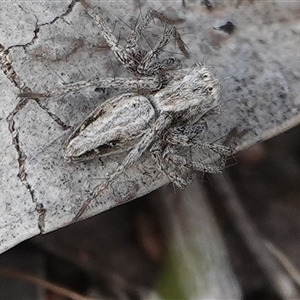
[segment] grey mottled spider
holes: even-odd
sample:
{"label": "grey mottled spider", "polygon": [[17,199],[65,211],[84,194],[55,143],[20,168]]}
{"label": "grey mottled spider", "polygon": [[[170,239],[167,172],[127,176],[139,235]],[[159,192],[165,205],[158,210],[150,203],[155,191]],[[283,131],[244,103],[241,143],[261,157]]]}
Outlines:
{"label": "grey mottled spider", "polygon": [[[176,185],[183,188],[192,180],[194,176],[182,176],[183,169],[198,170],[211,173],[219,173],[224,167],[225,159],[230,153],[228,148],[220,145],[204,142],[203,135],[207,128],[205,117],[209,115],[220,113],[219,102],[220,85],[214,73],[203,64],[197,63],[189,69],[176,69],[180,64],[180,59],[173,57],[160,60],[158,56],[170,40],[174,38],[182,51],[186,52],[184,45],[174,26],[170,23],[166,25],[163,36],[148,53],[137,45],[143,30],[155,16],[160,18],[160,14],[152,10],[140,19],[132,33],[126,38],[127,43],[125,47],[119,46],[117,39],[101,17],[95,13],[88,3],[82,0],[81,3],[100,29],[109,46],[124,67],[138,76],[137,78],[111,78],[101,79],[97,78],[67,85],[43,96],[57,96],[72,91],[91,86],[111,87],[129,92],[109,99],[96,108],[71,135],[67,140],[65,148],[67,158],[74,161],[81,161],[103,156],[129,151],[121,165],[101,184],[94,190],[90,198],[84,203],[75,219],[79,218],[92,200],[96,197],[126,169],[137,161],[145,151],[149,149],[158,169],[162,172]],[[192,147],[213,152],[221,158],[219,163],[195,161],[189,158],[179,155],[180,149]]]}

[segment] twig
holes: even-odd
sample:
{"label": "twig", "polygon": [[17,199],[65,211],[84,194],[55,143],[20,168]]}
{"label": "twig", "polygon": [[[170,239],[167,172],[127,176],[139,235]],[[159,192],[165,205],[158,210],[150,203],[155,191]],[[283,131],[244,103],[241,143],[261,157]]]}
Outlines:
{"label": "twig", "polygon": [[37,277],[33,275],[27,274],[13,269],[2,267],[0,267],[0,274],[4,277],[10,277],[22,280],[42,287],[45,289],[55,293],[73,300],[95,300],[92,298],[86,297],[72,291],[49,282],[43,279]]}
{"label": "twig", "polygon": [[286,271],[298,286],[300,287],[300,273],[288,257],[277,247],[275,245],[268,241],[265,241],[265,245],[267,248],[272,254],[279,262]]}

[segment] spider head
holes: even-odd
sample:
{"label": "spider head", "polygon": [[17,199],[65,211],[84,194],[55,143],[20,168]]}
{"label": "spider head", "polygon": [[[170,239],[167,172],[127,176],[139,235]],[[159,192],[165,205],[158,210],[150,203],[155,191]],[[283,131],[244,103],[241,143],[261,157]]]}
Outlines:
{"label": "spider head", "polygon": [[190,100],[189,101],[193,102],[197,100],[201,102],[201,106],[218,104],[220,96],[220,85],[215,73],[203,64],[197,62],[189,71],[184,77],[181,84],[181,88],[188,92],[190,96]]}
{"label": "spider head", "polygon": [[179,80],[174,81],[155,95],[154,102],[158,111],[167,111],[177,116],[176,119],[186,122],[192,122],[200,117],[208,111],[215,107],[219,106],[220,92],[220,85],[215,74],[203,64],[198,63],[189,69],[187,69],[187,73]]}
{"label": "spider head", "polygon": [[190,89],[191,88],[193,92],[199,92],[201,95],[206,96],[210,98],[219,98],[220,92],[220,85],[215,73],[210,69],[203,64],[201,63],[196,63],[191,69],[189,73],[185,76],[187,76],[189,80]]}

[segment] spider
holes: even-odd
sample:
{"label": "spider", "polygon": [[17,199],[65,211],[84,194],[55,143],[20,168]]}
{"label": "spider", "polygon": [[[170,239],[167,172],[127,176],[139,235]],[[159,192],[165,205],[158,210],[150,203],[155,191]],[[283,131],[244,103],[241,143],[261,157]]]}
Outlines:
{"label": "spider", "polygon": [[[127,93],[110,98],[95,109],[79,126],[71,135],[65,143],[65,154],[68,159],[74,161],[82,161],[128,151],[128,154],[119,167],[102,183],[96,187],[91,196],[82,206],[74,221],[78,220],[91,201],[95,198],[127,168],[135,163],[145,151],[149,150],[159,170],[165,174],[176,186],[183,188],[194,179],[195,170],[211,173],[220,173],[224,167],[226,156],[231,154],[227,147],[213,143],[205,142],[203,136],[207,129],[206,116],[220,113],[220,85],[214,73],[203,64],[197,63],[190,68],[184,69],[178,69],[181,62],[178,58],[174,57],[159,60],[159,55],[170,40],[175,39],[181,50],[186,54],[186,49],[175,27],[171,23],[167,23],[162,37],[148,53],[137,45],[144,29],[154,17],[160,18],[161,14],[152,10],[140,18],[135,28],[127,38],[125,47],[120,46],[116,37],[103,20],[91,7],[85,0],[81,0],[81,4],[99,27],[108,45],[125,68],[135,74],[136,78],[111,78],[101,79],[97,78],[67,85],[43,96],[58,96],[65,93],[90,86],[112,87],[119,90],[126,90]],[[219,163],[195,161],[180,155],[181,148],[188,149],[192,147],[213,152],[221,158]],[[193,170],[189,176],[182,176],[183,169]]]}

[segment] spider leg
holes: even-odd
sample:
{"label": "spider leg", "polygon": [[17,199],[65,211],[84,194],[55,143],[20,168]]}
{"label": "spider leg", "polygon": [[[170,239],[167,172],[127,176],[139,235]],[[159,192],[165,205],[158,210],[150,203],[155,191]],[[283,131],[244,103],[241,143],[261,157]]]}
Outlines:
{"label": "spider leg", "polygon": [[81,3],[84,7],[87,13],[94,21],[97,24],[101,31],[103,36],[111,49],[114,51],[121,52],[124,50],[118,46],[118,40],[111,30],[106,24],[106,23],[92,8],[85,0],[81,0]]}
{"label": "spider leg", "polygon": [[[145,14],[146,15],[139,19],[134,29],[128,37],[127,40],[127,46],[128,48],[136,46],[138,41],[142,35],[142,32],[154,18],[156,18],[169,25],[171,25],[175,22],[166,17],[164,14],[158,11],[151,9]],[[176,32],[172,35],[182,53],[188,58],[189,56],[188,50],[186,49],[186,45],[185,45],[175,27],[172,26],[175,31]],[[182,22],[182,20],[179,21]]]}
{"label": "spider leg", "polygon": [[107,43],[118,59],[122,64],[125,68],[133,72],[135,72],[139,62],[138,58],[140,53],[138,46],[130,51],[128,51],[119,45],[117,37],[113,34],[112,30],[107,26],[103,18],[99,16],[85,0],[80,0],[85,9],[87,13],[94,21],[98,26],[100,28],[101,32]]}
{"label": "spider leg", "polygon": [[127,39],[127,43],[126,48],[119,46],[118,40],[111,30],[106,24],[102,17],[97,14],[85,0],[81,0],[82,5],[84,6],[88,14],[100,28],[102,34],[109,46],[123,66],[132,72],[136,72],[142,75],[146,75],[148,76],[165,72],[169,70],[173,70],[180,65],[181,60],[175,57],[171,57],[163,60],[157,60],[157,56],[161,53],[163,49],[168,43],[171,38],[174,38],[179,46],[179,48],[186,57],[188,57],[188,52],[180,36],[175,27],[171,25],[171,21],[167,22],[166,29],[162,39],[158,42],[156,44],[152,50],[147,53],[137,45],[138,39],[141,37],[143,29],[149,24],[151,20],[155,17],[164,21],[169,20],[160,13],[153,10],[151,10],[143,17],[139,21],[136,26]]}
{"label": "spider leg", "polygon": [[168,145],[165,149],[163,154],[163,158],[164,160],[172,162],[175,166],[189,168],[193,170],[201,171],[209,173],[221,173],[225,166],[226,161],[225,159],[221,159],[220,163],[216,165],[215,165],[211,163],[203,163],[198,161],[194,161],[190,159],[181,156],[177,154],[178,150],[177,148],[172,145]]}
{"label": "spider leg", "polygon": [[141,78],[125,78],[121,77],[113,78],[107,78],[103,79],[96,77],[92,79],[63,85],[63,86],[52,91],[44,93],[38,94],[39,97],[59,97],[68,93],[78,91],[90,87],[108,88],[112,88],[118,90],[122,90],[126,92],[139,92],[143,91],[147,94],[160,89],[163,83],[161,79],[157,77],[151,76],[153,77]]}
{"label": "spider leg", "polygon": [[99,185],[95,188],[92,194],[83,204],[74,218],[73,222],[77,222],[81,216],[93,200],[97,197],[119,176],[124,172],[126,168],[127,168],[137,161],[140,157],[147,149],[155,138],[154,132],[152,128],[146,132],[144,136],[131,150],[122,163],[115,172],[114,172],[105,180]]}
{"label": "spider leg", "polygon": [[[171,161],[175,166],[190,168],[190,169],[202,171],[210,173],[220,173],[224,169],[226,162],[226,158],[232,154],[232,152],[230,148],[212,143],[204,142],[204,136],[207,130],[207,124],[205,120],[202,120],[199,124],[187,126],[180,126],[169,129],[165,134],[163,138],[168,144],[165,148],[162,155],[161,160],[165,160],[167,165],[169,165]],[[182,147],[195,147],[202,150],[212,151],[217,154],[219,158],[217,164],[200,162],[178,155],[179,146]]]}
{"label": "spider leg", "polygon": [[170,39],[175,39],[176,42],[180,50],[187,59],[189,57],[189,53],[177,30],[173,25],[174,21],[168,19],[164,14],[157,11],[152,10],[151,13],[152,18],[154,17],[160,20],[166,24],[165,30],[162,39],[156,43],[153,49],[146,54],[140,63],[137,69],[138,73],[145,75],[160,74],[170,70],[174,70],[181,64],[181,60],[175,57],[171,57],[161,60],[157,60],[158,55],[162,52],[164,48],[168,43]]}
{"label": "spider leg", "polygon": [[185,174],[185,179],[183,175],[183,170],[182,166],[179,166],[172,163],[167,163],[167,162],[163,157],[164,149],[163,140],[162,142],[161,140],[154,143],[150,150],[150,152],[152,156],[156,163],[158,170],[165,174],[170,180],[173,183],[178,187],[183,189],[193,181],[195,177],[196,173],[192,172],[187,172],[187,174]]}
{"label": "spider leg", "polygon": [[[189,58],[190,56],[186,45],[181,38],[180,34],[178,32],[174,26],[175,31],[174,38],[180,50],[186,58]],[[181,19],[176,20],[178,21],[172,20],[171,20],[162,13],[158,11],[155,11],[155,17],[163,22],[171,25],[176,23],[180,23],[184,21]]]}
{"label": "spider leg", "polygon": [[107,179],[95,188],[90,198],[89,198],[84,202],[79,211],[75,217],[73,221],[77,221],[92,201],[94,199],[101,194],[101,192],[107,188],[115,179],[123,173],[127,168],[135,163],[149,147],[156,137],[161,135],[164,130],[172,123],[172,118],[169,114],[165,113],[161,114],[155,122],[152,128],[148,129],[144,134],[140,141],[133,147],[122,163],[117,169],[117,170],[110,175]]}
{"label": "spider leg", "polygon": [[174,69],[181,63],[181,60],[174,57],[172,57],[154,62],[156,58],[166,45],[169,41],[169,36],[175,39],[179,47],[179,48],[186,57],[190,57],[184,43],[181,38],[175,27],[170,25],[171,23],[163,14],[158,12],[154,10],[149,10],[145,16],[141,18],[127,40],[126,51],[136,56],[136,54],[141,52],[141,49],[138,47],[137,43],[142,34],[143,29],[144,30],[154,17],[159,19],[165,23],[168,23],[167,28],[161,41],[159,41],[149,53],[142,53],[140,56],[140,60],[141,62],[137,69],[138,73],[142,75],[150,75],[155,74]]}
{"label": "spider leg", "polygon": [[220,106],[216,106],[214,107],[208,111],[205,115],[205,117],[216,115],[217,115],[221,114],[222,110]]}
{"label": "spider leg", "polygon": [[213,151],[219,155],[227,157],[231,155],[232,153],[231,149],[225,146],[220,145],[212,143],[204,142],[203,140],[203,136],[207,130],[207,126],[206,121],[202,121],[200,124],[188,126],[182,126],[171,128],[167,131],[164,137],[167,143],[174,145],[178,145],[186,147],[190,147],[193,146],[201,149],[205,149]]}
{"label": "spider leg", "polygon": [[164,34],[161,40],[156,43],[152,50],[149,51],[144,57],[138,66],[137,70],[139,74],[149,75],[156,74],[163,71],[174,69],[181,63],[181,60],[175,57],[172,57],[158,61],[157,60],[157,56],[162,52],[164,48],[168,43],[170,39],[175,37],[177,34],[175,27],[167,24]]}
{"label": "spider leg", "polygon": [[142,36],[142,32],[152,20],[155,14],[155,11],[153,10],[149,10],[145,15],[138,19],[138,21],[134,29],[129,36],[128,35],[126,49],[130,49],[138,47],[137,43],[141,36]]}

